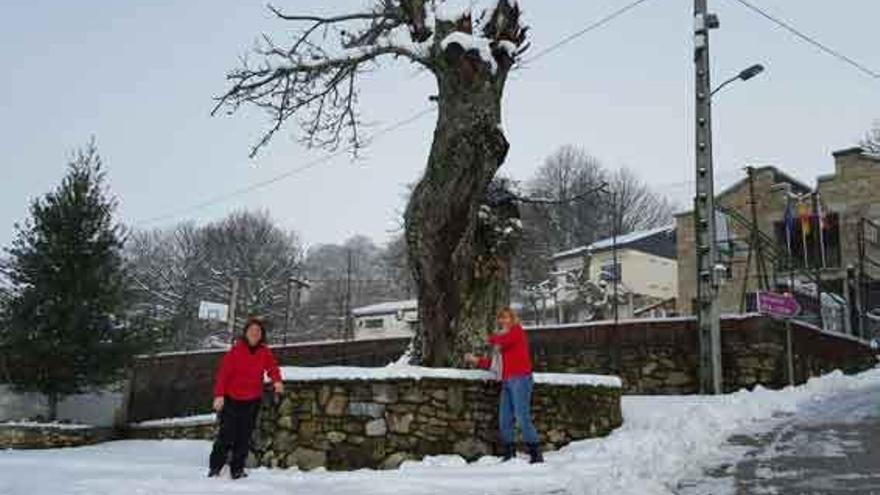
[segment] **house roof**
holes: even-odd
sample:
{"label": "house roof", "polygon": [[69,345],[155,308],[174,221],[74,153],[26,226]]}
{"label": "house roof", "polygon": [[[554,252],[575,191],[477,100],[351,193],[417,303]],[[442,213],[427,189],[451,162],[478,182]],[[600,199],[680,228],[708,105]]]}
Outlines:
{"label": "house roof", "polygon": [[355,308],[352,310],[352,314],[357,317],[360,316],[374,316],[396,314],[401,311],[417,310],[418,304],[416,299],[411,299],[409,300],[391,301]]}
{"label": "house roof", "polygon": [[[754,167],[755,174],[759,174],[766,171],[772,172],[774,183],[788,183],[793,185],[796,193],[803,193],[814,189],[810,186],[785,172],[775,166],[769,165]],[[738,180],[718,193],[716,193],[716,201],[732,193],[748,183],[748,175]],[[692,214],[693,209],[686,209],[675,214],[676,217]]]}
{"label": "house roof", "polygon": [[634,232],[611,238],[601,239],[591,244],[554,254],[551,259],[556,260],[610,250],[616,245],[618,249],[624,248],[638,250],[672,259],[676,259],[675,238],[675,225],[668,225],[644,231]]}

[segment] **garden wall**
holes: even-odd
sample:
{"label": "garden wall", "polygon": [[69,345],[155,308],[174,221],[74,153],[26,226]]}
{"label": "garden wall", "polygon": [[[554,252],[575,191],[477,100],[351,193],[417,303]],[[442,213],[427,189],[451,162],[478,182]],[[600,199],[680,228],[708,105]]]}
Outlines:
{"label": "garden wall", "polygon": [[[609,374],[622,376],[625,393],[658,394],[685,394],[698,392],[698,339],[694,317],[634,320],[553,326],[527,329],[537,371]],[[146,356],[137,359],[133,371],[129,412],[130,421],[191,415],[209,412],[213,376],[223,350],[191,353],[175,353]],[[787,385],[784,323],[763,316],[750,314],[726,317],[722,320],[722,355],[725,391],[750,388],[759,383],[774,389]],[[876,361],[873,353],[866,344],[847,336],[825,333],[813,327],[792,322],[793,359],[796,384],[837,368],[850,373],[873,367]],[[408,339],[303,344],[272,347],[281,364],[303,366],[323,366],[337,364],[364,366],[383,366],[397,359],[406,350]]]}
{"label": "garden wall", "polygon": [[[401,367],[377,369],[332,367],[328,368],[287,368],[283,370],[286,391],[278,407],[263,407],[253,460],[261,466],[309,469],[322,466],[335,470],[366,468],[396,468],[401,462],[430,455],[457,454],[470,461],[497,452],[497,408],[500,385],[488,372]],[[622,423],[619,379],[610,376],[536,374],[533,407],[535,422],[545,449],[559,448],[571,441],[606,435]]]}
{"label": "garden wall", "polygon": [[113,438],[115,431],[111,428],[102,428],[85,425],[67,424],[46,424],[22,422],[15,423],[0,423],[0,449],[46,449],[87,445],[106,441]]}

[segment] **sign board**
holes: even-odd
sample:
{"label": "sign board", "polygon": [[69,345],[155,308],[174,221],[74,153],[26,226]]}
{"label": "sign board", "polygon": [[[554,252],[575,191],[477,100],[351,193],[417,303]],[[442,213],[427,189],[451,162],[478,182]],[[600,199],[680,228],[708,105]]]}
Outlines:
{"label": "sign board", "polygon": [[207,301],[201,301],[199,307],[199,319],[226,322],[228,317],[228,305],[225,304]]}
{"label": "sign board", "polygon": [[756,295],[758,312],[772,316],[783,318],[790,318],[795,316],[800,313],[801,309],[796,299],[791,294],[782,294],[764,291],[759,291]]}

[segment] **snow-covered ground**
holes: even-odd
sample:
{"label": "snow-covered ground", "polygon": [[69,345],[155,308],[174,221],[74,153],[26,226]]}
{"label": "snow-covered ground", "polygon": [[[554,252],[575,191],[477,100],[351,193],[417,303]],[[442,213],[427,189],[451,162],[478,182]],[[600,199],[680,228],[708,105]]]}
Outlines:
{"label": "snow-covered ground", "polygon": [[531,466],[520,460],[502,465],[493,457],[468,465],[459,457],[445,456],[404,464],[399,471],[361,471],[344,473],[253,470],[249,479],[233,482],[227,479],[205,479],[205,465],[210,443],[202,441],[121,441],[88,447],[48,451],[0,451],[0,495],[126,495],[181,494],[194,495],[219,493],[254,494],[322,493],[327,495],[510,494],[672,494],[680,481],[700,475],[704,467],[710,466],[725,455],[724,444],[729,436],[743,430],[755,431],[765,424],[771,427],[775,416],[797,412],[815,401],[832,398],[838,393],[880,385],[880,368],[854,376],[833,373],[802,386],[774,392],[761,389],[715,397],[625,397],[624,402],[625,425],[606,438],[578,442],[548,455],[546,464]]}

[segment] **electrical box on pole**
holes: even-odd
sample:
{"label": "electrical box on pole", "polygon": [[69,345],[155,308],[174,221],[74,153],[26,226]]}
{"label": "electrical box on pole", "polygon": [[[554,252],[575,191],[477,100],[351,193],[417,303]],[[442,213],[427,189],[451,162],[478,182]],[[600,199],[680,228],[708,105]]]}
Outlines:
{"label": "electrical box on pole", "polygon": [[696,308],[699,337],[700,377],[700,388],[702,393],[722,393],[720,319],[717,295],[719,280],[715,217],[714,179],[712,153],[710,57],[709,48],[709,32],[719,26],[717,15],[708,13],[707,0],[694,0],[694,25],[696,152],[695,162],[696,172],[696,192],[694,208],[695,234],[697,262],[697,293]]}

